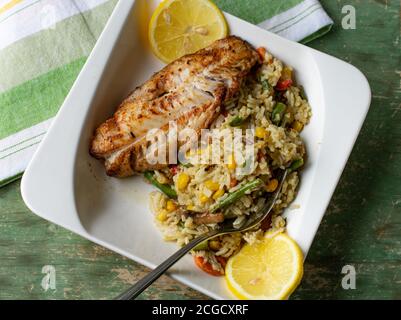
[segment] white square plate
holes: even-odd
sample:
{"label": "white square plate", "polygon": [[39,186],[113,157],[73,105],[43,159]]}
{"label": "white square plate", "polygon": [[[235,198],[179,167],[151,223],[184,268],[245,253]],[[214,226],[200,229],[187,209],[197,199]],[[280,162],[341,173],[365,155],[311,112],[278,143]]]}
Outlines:
{"label": "white square plate", "polygon": [[[152,268],[160,263],[177,249],[176,245],[163,242],[160,234],[154,225],[148,206],[148,195],[152,187],[144,183],[141,176],[122,180],[107,177],[101,163],[91,157],[88,152],[89,144],[94,128],[114,113],[115,109],[133,88],[145,81],[163,66],[149,50],[146,37],[147,22],[157,1],[141,0],[126,0],[119,2],[96,46],[24,175],[22,182],[22,195],[29,208],[40,216],[110,249]],[[345,165],[369,108],[371,95],[368,83],[363,74],[351,65],[302,45],[284,39],[230,15],[226,15],[232,33],[241,37],[255,46],[265,46],[273,54],[296,69],[296,79],[305,87],[313,112],[313,117],[303,134],[308,150],[308,162],[302,176],[302,183],[295,203],[300,205],[299,209],[287,211],[289,233],[307,253]],[[233,298],[226,288],[224,280],[208,276],[194,266],[191,256],[186,256],[170,270],[170,275],[189,286],[217,299]]]}

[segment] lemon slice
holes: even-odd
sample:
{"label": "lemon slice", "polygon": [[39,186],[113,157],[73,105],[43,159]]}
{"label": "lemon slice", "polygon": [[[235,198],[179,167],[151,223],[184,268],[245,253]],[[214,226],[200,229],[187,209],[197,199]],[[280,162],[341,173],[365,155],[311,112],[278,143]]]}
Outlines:
{"label": "lemon slice", "polygon": [[266,237],[263,241],[250,245],[245,245],[238,254],[229,259],[225,272],[225,277],[229,288],[239,299],[272,300],[280,300],[288,298],[290,294],[294,291],[301,281],[303,273],[303,255],[298,245],[286,234],[281,233],[270,237]]}
{"label": "lemon slice", "polygon": [[226,37],[228,32],[227,24],[223,14],[213,2],[209,0],[164,0],[159,4],[152,17],[149,26],[149,39],[153,52],[163,61],[168,63],[186,54],[193,53],[209,45],[216,40]]}

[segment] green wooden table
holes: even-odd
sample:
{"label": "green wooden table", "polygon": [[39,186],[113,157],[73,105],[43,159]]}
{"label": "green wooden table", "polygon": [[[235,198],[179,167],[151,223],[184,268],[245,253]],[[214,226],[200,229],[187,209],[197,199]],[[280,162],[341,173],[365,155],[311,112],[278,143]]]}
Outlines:
{"label": "green wooden table", "polygon": [[[363,71],[368,78],[373,92],[373,101],[368,117],[307,258],[303,282],[292,298],[299,299],[401,299],[401,85],[400,2],[396,0],[336,0],[322,0],[323,4],[336,23],[331,34],[309,44],[313,47],[348,61]],[[37,217],[28,210],[21,199],[19,181],[0,189],[0,299],[111,299],[147,272],[146,268]],[[203,295],[164,276],[140,297],[147,299],[207,299]],[[344,30],[341,26],[343,5],[351,4],[356,8],[357,20],[356,30]],[[344,290],[341,285],[342,276],[341,271],[344,265],[353,265],[356,270],[356,290]],[[56,271],[56,288],[45,291],[40,284],[44,276],[42,269],[46,265],[54,266]],[[337,127],[341,131],[341,122]]]}

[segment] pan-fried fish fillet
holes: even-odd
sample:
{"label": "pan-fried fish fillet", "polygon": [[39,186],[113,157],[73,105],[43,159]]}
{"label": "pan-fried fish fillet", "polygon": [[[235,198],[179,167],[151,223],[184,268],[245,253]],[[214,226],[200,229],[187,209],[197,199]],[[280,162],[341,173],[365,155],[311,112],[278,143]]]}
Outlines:
{"label": "pan-fried fish fillet", "polygon": [[188,128],[194,129],[199,135],[201,130],[207,128],[218,115],[222,104],[235,95],[239,90],[242,81],[254,66],[260,62],[258,53],[247,43],[233,35],[224,39],[216,41],[212,45],[193,54],[185,56],[173,62],[157,73],[143,85],[135,90],[120,106],[112,118],[108,120],[96,129],[90,149],[90,153],[95,157],[104,160],[107,174],[112,176],[125,177],[141,172],[163,168],[168,164],[151,164],[146,160],[145,153],[147,145],[146,135],[149,130],[159,128],[167,132],[169,121],[176,121],[178,131]]}

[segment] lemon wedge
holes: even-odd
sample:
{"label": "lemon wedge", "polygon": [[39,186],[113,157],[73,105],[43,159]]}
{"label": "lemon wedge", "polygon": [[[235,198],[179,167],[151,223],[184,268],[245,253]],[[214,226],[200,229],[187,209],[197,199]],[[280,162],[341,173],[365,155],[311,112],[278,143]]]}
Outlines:
{"label": "lemon wedge", "polygon": [[303,273],[303,255],[301,250],[297,244],[286,234],[280,233],[270,237],[268,236],[263,240],[252,245],[247,244],[242,248],[238,254],[229,259],[225,272],[225,277],[229,288],[237,298],[248,300],[278,300],[287,299],[300,283]]}
{"label": "lemon wedge", "polygon": [[228,32],[227,24],[223,14],[213,2],[209,0],[164,0],[159,5],[154,12],[149,25],[149,40],[153,51],[158,58],[167,63],[168,63],[186,54],[193,53],[209,45],[216,40],[226,37]]}

